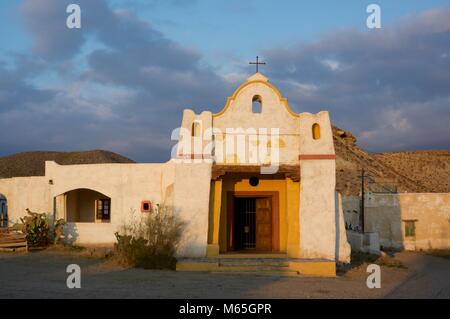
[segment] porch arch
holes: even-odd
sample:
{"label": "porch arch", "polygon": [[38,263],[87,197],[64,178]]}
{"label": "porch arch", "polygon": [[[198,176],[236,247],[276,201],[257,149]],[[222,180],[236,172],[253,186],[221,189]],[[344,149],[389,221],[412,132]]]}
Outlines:
{"label": "porch arch", "polygon": [[57,217],[65,219],[68,223],[102,223],[111,221],[111,197],[103,193],[93,189],[87,188],[77,188],[63,193],[55,197],[55,202]]}

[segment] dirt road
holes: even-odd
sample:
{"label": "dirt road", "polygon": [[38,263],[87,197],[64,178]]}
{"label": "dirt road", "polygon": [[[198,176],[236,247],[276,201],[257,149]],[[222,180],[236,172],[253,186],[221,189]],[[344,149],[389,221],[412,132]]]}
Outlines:
{"label": "dirt road", "polygon": [[[335,278],[279,277],[268,277],[249,275],[198,273],[182,273],[170,271],[156,271],[137,269],[125,269],[111,265],[103,260],[83,257],[72,253],[43,251],[45,252],[22,254],[0,254],[0,298],[386,298],[450,298],[450,260],[416,253],[400,253],[396,256],[408,269],[382,266],[381,289],[368,289],[366,285],[367,273],[366,274],[367,263]],[[82,268],[81,289],[68,289],[66,285],[67,274],[66,267],[70,264],[78,264]]]}

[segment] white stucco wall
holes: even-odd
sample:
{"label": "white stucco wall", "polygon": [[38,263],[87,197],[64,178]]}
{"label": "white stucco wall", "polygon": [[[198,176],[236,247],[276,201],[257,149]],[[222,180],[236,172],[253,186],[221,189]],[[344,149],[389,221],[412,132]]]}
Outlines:
{"label": "white stucco wall", "polygon": [[211,164],[205,163],[193,164],[179,164],[175,165],[175,179],[173,203],[174,210],[182,219],[185,223],[182,241],[178,252],[180,256],[195,257],[206,257],[208,233],[209,201],[210,196],[211,174]]}
{"label": "white stucco wall", "polygon": [[46,165],[46,177],[30,177],[7,179],[0,179],[0,191],[8,200],[9,218],[16,222],[24,215],[26,207],[33,211],[53,214],[53,198],[56,198],[57,218],[64,218],[64,209],[65,203],[61,195],[76,189],[89,189],[104,194],[111,199],[111,219],[109,223],[94,223],[69,222],[67,228],[73,243],[79,245],[112,245],[115,241],[114,233],[127,221],[139,219],[142,214],[140,208],[142,200],[150,200],[155,204],[165,204],[174,208],[174,212],[179,215],[186,224],[183,234],[183,238],[179,253],[180,256],[202,257],[206,256],[208,229],[209,198],[211,175],[211,164],[177,164],[173,161],[161,164],[106,164],[84,165],[61,165],[48,161]]}
{"label": "white stucco wall", "polygon": [[26,215],[26,210],[27,208],[34,212],[51,213],[53,209],[53,206],[50,191],[50,186],[47,179],[44,177],[17,177],[15,178],[0,179],[0,194],[3,194],[7,198],[8,212],[8,218],[13,223],[19,222],[20,218]]}
{"label": "white stucco wall", "polygon": [[[365,232],[378,232],[381,246],[391,248],[411,250],[450,249],[450,193],[411,193],[389,194],[380,194],[368,193],[365,198]],[[358,220],[360,211],[359,205],[359,198],[356,196],[346,196],[343,201],[346,220],[348,224],[356,225]],[[412,237],[405,237],[405,221],[415,221],[415,227],[416,235]]]}
{"label": "white stucco wall", "polygon": [[[211,139],[204,135],[205,131],[212,128],[214,139],[216,159],[216,164],[268,164],[275,156],[270,157],[270,149],[278,147],[279,155],[276,159],[278,164],[298,164],[298,141],[299,128],[298,115],[291,111],[286,100],[281,95],[262,74],[258,73],[247,79],[228,100],[222,112],[215,114],[206,111],[196,115],[192,110],[184,110],[181,128],[186,132],[191,132],[192,122],[199,122],[202,129],[202,136],[194,138],[184,138],[192,143],[192,147],[186,147],[180,136],[177,154],[191,154],[195,155],[204,154],[211,155],[210,149],[206,146],[211,143]],[[252,113],[252,100],[255,95],[262,97],[262,113]],[[264,157],[258,148],[263,145],[267,147],[268,155]],[[244,151],[240,152],[241,141],[246,144],[242,147]],[[271,131],[273,128],[278,130],[278,135]],[[259,131],[263,128],[267,131]]]}
{"label": "white stucco wall", "polygon": [[[141,215],[140,208],[142,200],[150,200],[155,204],[173,205],[173,187],[175,172],[173,161],[161,164],[102,164],[80,165],[62,165],[49,161],[45,167],[46,176],[38,177],[25,177],[6,179],[0,179],[0,193],[4,194],[8,201],[9,218],[14,222],[18,222],[20,217],[24,216],[26,208],[36,212],[44,212],[53,214],[53,197],[59,198],[56,202],[57,208],[62,206],[59,195],[77,189],[90,189],[101,193],[111,198],[111,218],[110,223],[69,223],[76,239],[75,244],[111,244],[115,242],[114,232],[125,222],[134,217]],[[64,217],[58,210],[57,218],[65,218]]]}
{"label": "white stucco wall", "polygon": [[[340,235],[340,228],[342,224],[338,219],[341,213],[336,213],[338,205],[335,196],[335,158],[320,159],[320,155],[335,156],[334,147],[330,122],[328,112],[321,112],[317,114],[300,113],[300,144],[299,155],[315,156],[315,158],[300,160],[300,167],[301,178],[300,199],[300,253],[303,258],[318,258],[334,260],[338,257],[336,252],[341,244],[337,241],[342,238],[342,243],[345,247],[344,237]],[[318,123],[321,128],[320,139],[313,141],[312,132],[313,123]],[[346,248],[342,247],[342,259],[346,260]]]}
{"label": "white stucco wall", "polygon": [[300,251],[302,258],[319,258],[331,260],[335,259],[336,230],[335,191],[332,178],[329,176],[334,176],[335,168],[335,164],[333,160],[306,160],[301,162],[300,206]]}

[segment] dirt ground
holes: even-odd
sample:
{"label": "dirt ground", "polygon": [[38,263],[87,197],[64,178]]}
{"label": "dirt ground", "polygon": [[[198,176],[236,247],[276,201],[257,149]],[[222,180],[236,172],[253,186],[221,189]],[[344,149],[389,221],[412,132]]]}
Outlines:
{"label": "dirt ground", "polygon": [[[160,271],[137,269],[128,269],[112,265],[108,260],[96,258],[89,258],[75,252],[43,251],[23,254],[0,253],[0,298],[284,298],[450,298],[450,259],[415,253],[397,253],[394,260],[401,262],[406,267],[381,267],[381,289],[368,289],[366,285],[367,273],[367,264],[363,264],[333,278],[289,277],[204,273],[183,273],[171,271]],[[81,268],[81,289],[68,289],[66,285],[67,274],[66,267],[70,264],[78,264]]]}

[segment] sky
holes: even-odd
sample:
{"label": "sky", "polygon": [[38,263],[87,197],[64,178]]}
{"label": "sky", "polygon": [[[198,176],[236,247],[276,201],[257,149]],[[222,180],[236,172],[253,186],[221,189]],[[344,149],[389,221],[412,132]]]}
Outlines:
{"label": "sky", "polygon": [[[140,162],[164,161],[170,158],[171,132],[180,125],[183,109],[219,111],[239,84],[255,71],[248,63],[259,54],[267,64],[260,69],[289,101],[291,107],[297,112],[329,111],[333,124],[355,134],[360,146],[372,152],[437,149],[450,149],[450,1],[429,0],[367,1],[283,1],[261,0],[257,1],[171,0],[31,0],[17,1],[0,1],[0,156],[33,150],[66,151],[101,149],[113,151]],[[81,6],[81,29],[67,29],[66,24],[66,6],[75,2]],[[373,2],[381,7],[382,29],[368,29],[366,7]]]}

